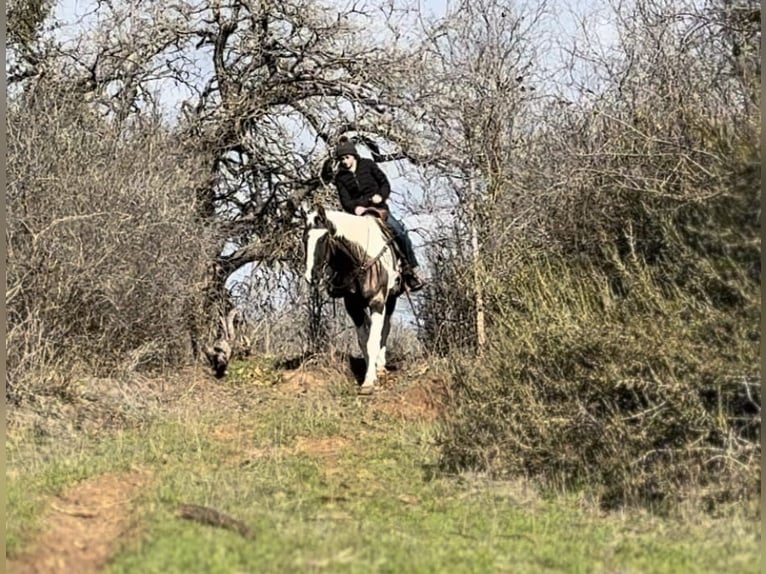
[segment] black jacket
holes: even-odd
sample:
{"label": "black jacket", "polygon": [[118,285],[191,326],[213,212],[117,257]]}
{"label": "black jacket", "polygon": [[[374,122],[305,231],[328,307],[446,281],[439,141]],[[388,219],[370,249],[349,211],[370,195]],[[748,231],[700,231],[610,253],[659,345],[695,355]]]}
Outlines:
{"label": "black jacket", "polygon": [[[368,158],[358,158],[356,171],[352,172],[341,167],[334,179],[339,195],[340,201],[345,211],[353,213],[357,206],[367,207],[374,206],[387,209],[386,202],[390,194],[390,185],[385,174],[375,162]],[[379,193],[383,201],[379,204],[373,204],[372,196]]]}

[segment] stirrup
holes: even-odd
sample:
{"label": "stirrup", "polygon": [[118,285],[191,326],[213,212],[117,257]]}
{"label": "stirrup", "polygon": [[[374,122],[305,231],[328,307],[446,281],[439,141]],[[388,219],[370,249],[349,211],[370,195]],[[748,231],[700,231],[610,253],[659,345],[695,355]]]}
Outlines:
{"label": "stirrup", "polygon": [[410,269],[406,270],[408,271],[403,271],[403,281],[406,287],[409,292],[416,292],[421,290],[426,286],[426,282]]}

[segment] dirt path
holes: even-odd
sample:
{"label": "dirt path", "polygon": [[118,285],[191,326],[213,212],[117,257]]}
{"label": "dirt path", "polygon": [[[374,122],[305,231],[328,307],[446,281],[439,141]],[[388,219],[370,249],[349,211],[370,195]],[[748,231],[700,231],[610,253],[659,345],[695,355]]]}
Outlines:
{"label": "dirt path", "polygon": [[106,564],[131,526],[132,502],[149,477],[146,473],[135,472],[128,474],[107,474],[79,483],[51,501],[50,509],[44,520],[44,529],[29,552],[7,561],[7,571],[11,574],[85,574],[99,572]]}
{"label": "dirt path", "polygon": [[[150,477],[148,471],[124,474],[106,474],[76,484],[50,502],[41,531],[27,551],[7,561],[7,571],[12,574],[86,574],[101,572],[127,536],[135,532],[137,525],[133,502]],[[176,385],[170,402],[179,408],[187,402],[203,411],[211,404],[221,405],[227,398],[232,404],[232,409],[249,394],[281,396],[312,395],[319,396],[330,393],[329,381],[336,378],[323,372],[298,370],[284,373],[279,384],[263,388],[235,390],[211,381],[208,377],[190,377],[186,384]],[[445,389],[441,380],[417,376],[401,386],[396,383],[400,376],[393,376],[383,384],[381,393],[372,400],[374,407],[393,416],[411,420],[433,420],[441,409]],[[333,462],[340,452],[352,446],[347,438],[333,436],[318,440],[300,436],[294,449],[327,459],[328,472],[332,472]],[[244,430],[227,424],[214,428],[211,435],[217,440],[228,441],[236,439]],[[244,451],[243,456],[258,458],[259,452]]]}

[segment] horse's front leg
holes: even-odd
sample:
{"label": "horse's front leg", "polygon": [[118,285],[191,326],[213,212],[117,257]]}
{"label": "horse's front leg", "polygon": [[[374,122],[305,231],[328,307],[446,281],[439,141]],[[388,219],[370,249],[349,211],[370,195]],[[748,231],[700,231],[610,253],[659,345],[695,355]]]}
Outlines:
{"label": "horse's front leg", "polygon": [[378,375],[385,374],[387,361],[386,353],[387,349],[387,340],[390,332],[391,324],[391,318],[397,302],[397,298],[393,295],[389,295],[385,307],[385,311],[379,351],[376,360],[376,368]]}
{"label": "horse's front leg", "polygon": [[380,350],[381,337],[384,323],[384,314],[382,309],[375,310],[371,308],[369,336],[367,342],[367,355],[368,359],[365,377],[360,391],[363,395],[372,393],[374,386],[377,381],[376,360]]}
{"label": "horse's front leg", "polygon": [[370,328],[370,318],[366,312],[366,303],[361,298],[345,296],[344,301],[345,307],[354,324],[357,335],[358,342],[365,361],[365,365],[369,364],[369,358],[367,352],[367,346]]}

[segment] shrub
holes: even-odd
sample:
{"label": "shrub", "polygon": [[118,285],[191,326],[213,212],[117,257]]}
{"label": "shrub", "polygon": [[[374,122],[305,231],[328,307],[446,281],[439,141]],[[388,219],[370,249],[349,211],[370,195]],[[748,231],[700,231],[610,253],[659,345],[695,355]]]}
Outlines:
{"label": "shrub", "polygon": [[144,120],[118,127],[90,109],[80,98],[45,85],[12,101],[8,115],[8,268],[7,311],[8,394],[17,399],[53,378],[64,379],[78,369],[100,374],[114,369],[173,365],[189,356],[189,323],[208,265],[211,249],[210,235],[197,221],[193,189],[205,174],[194,152],[183,148],[159,121]]}
{"label": "shrub", "polygon": [[[493,285],[492,294],[496,306],[489,345],[481,360],[453,361],[453,390],[443,433],[443,466],[448,469],[479,468],[500,474],[518,474],[532,477],[553,488],[587,488],[599,494],[605,503],[655,502],[701,492],[709,502],[753,494],[759,485],[760,436],[759,290],[754,282],[749,286],[747,303],[722,309],[656,279],[660,272],[641,265],[625,271],[632,287],[624,297],[615,297],[608,274],[587,264],[543,256],[527,260],[509,283]],[[501,303],[510,298],[526,301],[524,311]]]}

